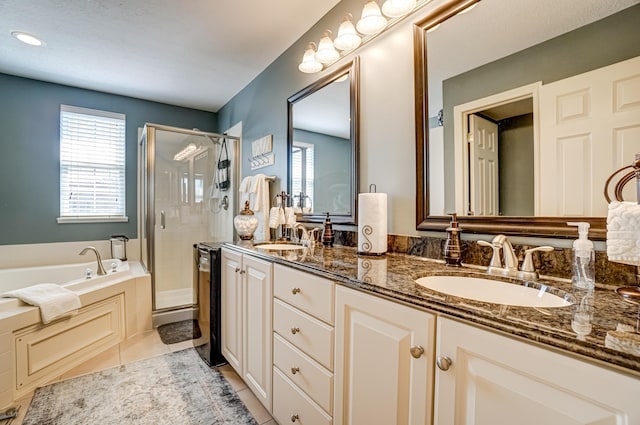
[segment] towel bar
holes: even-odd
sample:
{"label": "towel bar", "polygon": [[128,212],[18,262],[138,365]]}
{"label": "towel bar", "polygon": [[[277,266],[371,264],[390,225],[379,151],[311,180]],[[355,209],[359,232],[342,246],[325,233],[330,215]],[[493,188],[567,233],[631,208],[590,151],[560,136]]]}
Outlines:
{"label": "towel bar", "polygon": [[609,196],[609,185],[617,174],[627,169],[631,168],[632,170],[623,175],[614,187],[614,192],[615,200],[622,202],[623,200],[622,195],[622,191],[625,185],[635,178],[636,180],[637,188],[636,192],[638,205],[640,202],[640,153],[636,153],[635,158],[632,164],[623,167],[617,170],[609,176],[605,183],[604,190],[604,195],[607,203],[611,203],[611,198]]}

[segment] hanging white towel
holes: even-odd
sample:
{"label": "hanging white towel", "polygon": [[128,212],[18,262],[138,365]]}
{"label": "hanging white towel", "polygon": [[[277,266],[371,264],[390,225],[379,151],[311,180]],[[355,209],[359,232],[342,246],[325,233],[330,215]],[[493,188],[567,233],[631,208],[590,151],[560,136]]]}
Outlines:
{"label": "hanging white towel", "polygon": [[265,174],[256,174],[253,177],[250,189],[251,201],[251,208],[255,213],[259,223],[254,235],[254,239],[257,241],[265,241],[270,239],[269,222],[269,208],[270,204],[269,191],[269,183]]}
{"label": "hanging white towel", "polygon": [[284,219],[285,225],[292,228],[295,226],[296,222],[296,216],[295,211],[293,207],[285,207],[284,210]]}
{"label": "hanging white towel", "polygon": [[248,176],[243,178],[239,187],[240,201],[240,205],[243,206],[246,201],[252,202],[250,191],[253,180],[253,176]]}
{"label": "hanging white towel", "polygon": [[630,202],[611,201],[608,208],[607,225],[607,254],[609,261],[619,262],[621,263],[640,266],[640,205]]}
{"label": "hanging white towel", "polygon": [[269,216],[269,227],[274,229],[278,227],[279,225],[284,224],[285,224],[285,219],[284,210],[280,207],[273,207],[270,209]]}
{"label": "hanging white towel", "polygon": [[41,318],[42,322],[46,324],[56,319],[75,314],[81,306],[81,302],[78,294],[59,285],[51,283],[43,283],[15,290],[2,294],[2,297],[13,298],[19,299],[26,303],[36,306],[40,308]]}

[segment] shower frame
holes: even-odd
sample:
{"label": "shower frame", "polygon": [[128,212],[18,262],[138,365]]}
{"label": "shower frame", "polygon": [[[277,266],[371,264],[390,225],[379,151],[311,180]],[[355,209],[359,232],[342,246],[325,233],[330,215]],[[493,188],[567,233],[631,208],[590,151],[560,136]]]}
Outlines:
{"label": "shower frame", "polygon": [[[163,313],[193,307],[186,305],[157,309],[156,302],[156,280],[155,229],[156,221],[155,200],[156,140],[155,134],[157,130],[179,133],[185,135],[202,136],[208,139],[214,144],[220,144],[223,139],[236,141],[231,149],[233,152],[232,156],[235,161],[239,161],[240,138],[223,134],[188,129],[152,123],[146,123],[138,139],[139,158],[138,163],[138,212],[138,229],[140,241],[140,259],[147,271],[151,274],[152,296],[152,313]],[[240,166],[231,166],[231,180],[237,183],[240,175]],[[238,203],[234,200],[231,204],[233,211],[232,216],[238,215]],[[142,146],[146,142],[146,149]]]}

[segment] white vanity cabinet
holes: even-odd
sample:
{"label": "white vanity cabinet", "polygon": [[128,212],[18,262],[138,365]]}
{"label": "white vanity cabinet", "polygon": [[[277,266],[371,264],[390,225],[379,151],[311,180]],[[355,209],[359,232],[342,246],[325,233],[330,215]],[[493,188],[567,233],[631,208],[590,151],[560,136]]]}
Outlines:
{"label": "white vanity cabinet", "polygon": [[560,353],[446,318],[438,317],[436,358],[439,364],[436,370],[434,423],[440,425],[485,425],[594,424],[603,425],[640,424],[640,380]]}
{"label": "white vanity cabinet", "polygon": [[435,326],[435,315],[345,287],[339,286],[336,291],[336,344],[334,425],[407,424],[422,425],[431,423],[432,414]]}
{"label": "white vanity cabinet", "polygon": [[272,301],[273,294],[272,277],[273,263],[227,249],[223,247],[221,261],[221,315],[222,325],[221,334],[223,355],[269,412],[272,411]]}
{"label": "white vanity cabinet", "polygon": [[281,424],[296,422],[307,425],[328,425],[332,424],[333,400],[334,320],[334,297],[335,285],[333,281],[278,264],[274,264],[273,335],[273,417]]}

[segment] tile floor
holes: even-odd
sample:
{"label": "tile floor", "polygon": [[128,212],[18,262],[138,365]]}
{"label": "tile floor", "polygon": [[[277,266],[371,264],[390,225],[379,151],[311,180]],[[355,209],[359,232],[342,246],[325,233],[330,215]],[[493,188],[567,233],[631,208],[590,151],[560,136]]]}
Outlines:
{"label": "tile floor", "polygon": [[[67,372],[51,382],[55,382],[86,374],[155,356],[192,347],[195,341],[188,341],[167,345],[162,342],[157,332],[153,330],[133,337],[108,350]],[[230,366],[224,365],[219,369],[235,390],[242,401],[260,425],[277,425],[267,411]],[[20,407],[19,415],[11,425],[21,425],[33,395],[33,393],[18,400]]]}

